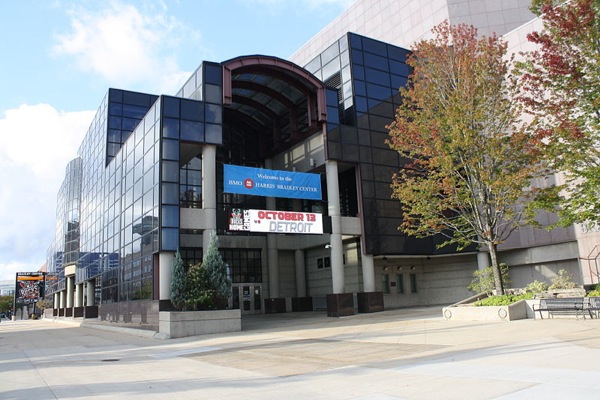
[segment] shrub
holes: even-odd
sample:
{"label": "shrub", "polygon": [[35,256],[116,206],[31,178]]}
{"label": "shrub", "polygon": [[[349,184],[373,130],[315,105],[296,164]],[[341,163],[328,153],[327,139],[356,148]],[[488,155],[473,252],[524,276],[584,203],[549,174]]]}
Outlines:
{"label": "shrub", "polygon": [[600,284],[598,284],[594,286],[594,287],[591,291],[587,292],[586,295],[588,297],[600,297]]}
{"label": "shrub", "polygon": [[572,277],[565,269],[561,269],[556,276],[552,279],[552,283],[549,287],[550,290],[557,289],[570,289],[575,288],[578,286],[572,281]]}
{"label": "shrub", "polygon": [[476,306],[502,306],[509,305],[521,300],[526,299],[533,299],[533,293],[529,292],[518,295],[512,295],[512,294],[500,296],[492,296],[472,303]]}
{"label": "shrub", "polygon": [[535,280],[527,285],[525,289],[526,289],[526,292],[530,292],[535,295],[543,292],[547,290],[548,290],[548,284],[544,282],[542,282]]}
{"label": "shrub", "polygon": [[173,268],[173,275],[171,285],[171,303],[176,310],[203,310],[219,308],[225,308],[227,299],[231,293],[231,280],[228,273],[228,269],[218,250],[218,237],[213,233],[202,262],[191,266],[186,273],[179,251],[176,253]]}
{"label": "shrub", "polygon": [[[492,293],[495,289],[495,285],[492,267],[488,267],[481,270],[477,270],[472,273],[474,278],[467,288],[472,291],[476,293]],[[510,282],[508,268],[507,264],[501,263],[500,268],[503,286],[506,288]]]}
{"label": "shrub", "polygon": [[170,290],[171,304],[172,302],[173,307],[179,310],[183,310],[186,306],[185,302],[186,288],[187,285],[186,280],[186,273],[181,256],[179,251],[179,249],[175,255],[173,267],[173,273]]}

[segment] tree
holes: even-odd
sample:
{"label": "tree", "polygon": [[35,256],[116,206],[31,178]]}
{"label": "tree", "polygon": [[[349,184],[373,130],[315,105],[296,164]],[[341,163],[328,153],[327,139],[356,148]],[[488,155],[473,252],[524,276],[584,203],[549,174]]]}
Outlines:
{"label": "tree", "polygon": [[171,302],[174,307],[179,310],[183,310],[185,307],[186,285],[187,287],[186,278],[186,273],[182,259],[179,250],[178,250],[175,255],[171,285],[170,290]]}
{"label": "tree", "polygon": [[547,0],[537,0],[534,4],[536,10],[541,10],[542,31],[529,34],[527,39],[538,46],[538,50],[524,54],[526,60],[520,64],[520,72],[522,76],[523,92],[520,98],[533,120],[533,126],[545,145],[544,149],[555,171],[563,171],[566,183],[558,188],[563,190],[546,199],[545,206],[550,209],[558,203],[558,214],[562,225],[567,226],[573,223],[588,223],[592,225],[600,223],[600,18],[600,0],[575,0],[556,6],[557,1]]}
{"label": "tree", "polygon": [[208,248],[203,258],[203,266],[205,267],[206,281],[208,286],[212,292],[216,305],[218,299],[228,298],[231,293],[231,280],[228,273],[228,269],[219,252],[218,248],[219,244],[217,235],[213,233],[210,238]]}
{"label": "tree", "polygon": [[403,211],[403,221],[399,229],[410,235],[424,237],[441,234],[447,239],[441,246],[456,244],[460,250],[474,243],[488,248],[497,294],[504,294],[496,248],[518,227],[526,223],[533,223],[534,210],[529,206],[540,190],[531,188],[532,179],[541,175],[545,172],[538,150],[538,139],[529,135],[526,126],[518,119],[521,114],[520,104],[512,97],[516,84],[510,72],[511,59],[506,57],[507,44],[496,36],[478,38],[475,27],[465,25],[451,26],[446,21],[433,29],[433,39],[417,42],[407,62],[413,69],[407,87],[399,88],[404,102],[397,108],[395,121],[388,126],[390,137],[387,144],[406,158],[406,165],[392,177],[393,197],[399,200]]}

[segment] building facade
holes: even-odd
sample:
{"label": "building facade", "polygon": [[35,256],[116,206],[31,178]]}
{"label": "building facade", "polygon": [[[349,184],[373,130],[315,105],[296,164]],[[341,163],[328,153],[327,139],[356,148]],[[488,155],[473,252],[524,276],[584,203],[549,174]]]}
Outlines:
{"label": "building facade", "polygon": [[[69,164],[58,197],[56,238],[48,252],[48,294],[53,302],[54,315],[93,318],[156,327],[159,311],[169,309],[171,271],[177,250],[188,265],[199,262],[213,232],[219,236],[221,254],[229,266],[234,287],[228,306],[250,313],[327,309],[331,316],[385,308],[452,303],[471,295],[466,288],[475,269],[487,266],[487,254],[474,248],[459,253],[450,248],[437,249],[438,238],[416,240],[397,231],[402,218],[398,203],[391,199],[390,177],[405,161],[386,144],[387,128],[399,103],[398,88],[406,84],[410,71],[406,64],[407,48],[445,18],[452,23],[465,22],[512,37],[515,49],[523,36],[517,29],[532,18],[524,2],[516,1],[497,6],[487,1],[400,2],[387,0],[357,2],[288,60],[267,56],[242,56],[221,62],[204,61],[174,96],[145,94],[118,89],[109,89],[79,149],[79,157]],[[595,274],[586,274],[580,258],[597,243],[598,232],[583,233],[576,227],[548,232],[524,228],[503,246],[502,259],[510,265],[514,284],[550,278],[559,268],[569,270],[581,283],[594,283]],[[318,178],[322,195],[318,198],[232,193],[225,178],[231,165],[251,171],[277,171],[292,180],[304,173]],[[318,232],[292,231],[280,228],[303,218],[317,218],[321,225]],[[263,225],[282,221],[277,229],[252,229],[244,226],[244,217],[249,225],[262,218]]]}

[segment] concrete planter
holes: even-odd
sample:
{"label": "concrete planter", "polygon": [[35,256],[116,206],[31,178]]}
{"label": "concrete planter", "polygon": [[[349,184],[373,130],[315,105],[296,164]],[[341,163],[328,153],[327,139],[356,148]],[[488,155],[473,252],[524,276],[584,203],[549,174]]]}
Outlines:
{"label": "concrete planter", "polygon": [[218,333],[232,332],[241,331],[241,311],[238,309],[230,310],[190,311],[163,311],[159,312],[159,334],[167,339]]}
{"label": "concrete planter", "polygon": [[456,304],[442,309],[443,316],[446,320],[461,321],[509,321],[521,319],[526,319],[528,315],[528,306],[526,300],[522,300],[507,306],[475,306],[464,304]]}

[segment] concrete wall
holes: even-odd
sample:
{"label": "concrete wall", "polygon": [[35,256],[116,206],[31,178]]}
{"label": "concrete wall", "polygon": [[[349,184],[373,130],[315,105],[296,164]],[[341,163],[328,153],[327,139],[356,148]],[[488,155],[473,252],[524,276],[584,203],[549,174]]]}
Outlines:
{"label": "concrete wall", "polygon": [[[375,281],[377,291],[383,291],[382,282],[382,276],[387,273],[390,278],[390,294],[384,294],[385,308],[395,308],[422,305],[452,304],[473,295],[467,288],[473,278],[472,274],[477,268],[477,259],[475,254],[457,256],[435,258],[389,258],[385,260],[378,260],[375,267],[376,276]],[[410,274],[416,274],[417,290],[414,294],[411,290]],[[398,275],[403,275],[403,293],[398,293]]]}

